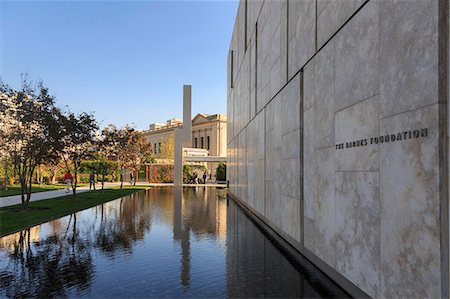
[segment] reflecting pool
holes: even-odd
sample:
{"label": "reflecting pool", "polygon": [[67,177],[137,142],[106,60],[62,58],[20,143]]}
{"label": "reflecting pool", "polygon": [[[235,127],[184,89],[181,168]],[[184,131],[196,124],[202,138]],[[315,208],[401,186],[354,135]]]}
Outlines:
{"label": "reflecting pool", "polygon": [[225,190],[210,188],[187,188],[178,192],[168,186],[137,193],[4,237],[0,239],[0,297],[7,297],[134,297],[290,297],[344,297],[347,295],[308,264],[298,264],[285,257],[232,200],[227,201]]}

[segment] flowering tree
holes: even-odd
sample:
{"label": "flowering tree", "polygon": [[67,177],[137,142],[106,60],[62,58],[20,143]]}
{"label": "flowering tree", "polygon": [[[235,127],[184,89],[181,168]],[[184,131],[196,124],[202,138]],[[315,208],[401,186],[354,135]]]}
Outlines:
{"label": "flowering tree", "polygon": [[45,87],[41,81],[36,85],[31,84],[24,75],[22,78],[22,89],[17,91],[0,82],[0,141],[0,150],[8,155],[19,178],[22,191],[21,197],[23,209],[27,209],[31,196],[31,187],[33,174],[37,166],[45,162],[51,161],[57,158],[61,147],[59,141],[62,135],[61,129],[59,125],[62,116],[60,111],[55,105],[54,97],[50,95],[47,87]]}
{"label": "flowering tree", "polygon": [[95,118],[91,114],[83,113],[76,115],[73,113],[69,113],[62,118],[63,137],[61,140],[63,150],[62,151],[62,157],[65,163],[67,169],[72,169],[74,179],[73,182],[73,196],[76,197],[76,190],[78,181],[77,177],[81,162],[92,157],[95,152],[95,132],[98,128]]}

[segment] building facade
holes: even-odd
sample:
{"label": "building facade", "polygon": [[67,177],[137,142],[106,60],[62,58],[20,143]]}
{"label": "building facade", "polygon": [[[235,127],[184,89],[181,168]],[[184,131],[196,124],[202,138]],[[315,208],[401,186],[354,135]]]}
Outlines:
{"label": "building facade", "polygon": [[448,119],[448,63],[449,47],[448,0],[301,0],[240,0],[228,56],[228,177],[231,196],[245,206],[329,276],[355,296],[381,298],[449,298],[449,290]]}
{"label": "building facade", "polygon": [[[192,144],[193,148],[206,149],[210,156],[218,156],[225,157],[227,152],[227,117],[223,114],[217,114],[211,115],[199,113],[192,120]],[[178,127],[182,127],[183,123],[181,119],[172,119],[164,123],[156,123],[150,125],[150,130],[146,132],[147,139],[151,145],[151,148],[156,158],[161,152],[161,144],[169,138],[173,138],[174,129]],[[207,167],[213,174],[219,163],[210,163],[207,163]]]}

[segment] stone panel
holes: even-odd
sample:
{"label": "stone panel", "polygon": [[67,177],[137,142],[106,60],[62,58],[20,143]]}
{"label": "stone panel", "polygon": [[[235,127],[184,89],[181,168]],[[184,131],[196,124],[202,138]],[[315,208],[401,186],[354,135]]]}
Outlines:
{"label": "stone panel", "polygon": [[248,175],[248,194],[249,204],[262,215],[264,215],[265,201],[265,191],[264,187],[265,179],[264,170],[265,164],[264,160],[265,156],[265,144],[264,117],[264,113],[259,113],[252,121],[247,128],[248,128],[248,163],[247,167]]}
{"label": "stone panel", "polygon": [[300,156],[300,130],[298,129],[288,133],[284,134],[281,138],[282,143],[281,152],[283,159],[299,158]]}
{"label": "stone panel", "polygon": [[265,1],[258,20],[257,33],[257,76],[258,80],[257,89],[257,109],[259,111],[276,95],[287,81],[287,0],[282,0],[278,1]]}
{"label": "stone panel", "polygon": [[303,185],[304,189],[304,216],[314,220],[315,201],[314,197],[315,189],[316,162],[314,144],[314,110],[315,109],[311,108],[304,112],[304,132],[303,146],[304,183]]}
{"label": "stone panel", "polygon": [[248,9],[247,16],[247,36],[249,37],[253,35],[254,35],[259,14],[260,14],[262,6],[263,6],[264,0],[247,0],[247,11]]}
{"label": "stone panel", "polygon": [[300,196],[300,178],[301,180],[300,171],[300,163],[299,158],[283,158],[281,161],[281,165],[282,173],[281,178],[277,179],[277,183],[279,183],[281,187],[281,195],[298,200],[299,200]]}
{"label": "stone panel", "polygon": [[230,47],[230,57],[232,64],[232,76],[233,86],[234,86],[238,72],[239,68],[238,67],[238,19],[236,15],[236,20],[234,25],[232,37]]}
{"label": "stone panel", "polygon": [[316,247],[316,241],[315,243],[316,238],[314,222],[314,220],[310,218],[305,216],[304,219],[304,247],[309,250],[309,251],[314,252]]}
{"label": "stone panel", "polygon": [[230,96],[228,97],[227,104],[227,144],[229,144],[234,137],[234,131],[233,133],[234,123],[234,108],[233,110],[234,102],[232,90],[230,92]]}
{"label": "stone panel", "polygon": [[281,106],[282,114],[278,117],[283,120],[281,123],[281,133],[284,135],[292,132],[301,128],[301,117],[300,111],[301,107],[300,98],[300,76],[299,74],[294,78],[293,78],[280,94],[281,96]]}
{"label": "stone panel", "polygon": [[[273,223],[297,241],[300,242],[300,182],[302,179],[300,153],[300,140],[302,132],[300,118],[300,81],[299,76],[291,81],[266,107],[266,212],[265,216]],[[285,119],[291,119],[291,122],[286,122]]]}
{"label": "stone panel", "polygon": [[335,254],[336,217],[335,212],[335,184],[334,147],[329,147],[316,150],[315,200],[314,214],[315,238],[315,244],[314,253],[320,258],[334,268],[336,259]]}
{"label": "stone panel", "polygon": [[296,198],[291,198],[283,195],[281,204],[279,206],[280,210],[278,215],[284,215],[281,219],[281,229],[291,237],[298,242],[300,242],[300,218],[301,220],[300,213],[300,201]]}
{"label": "stone panel", "polygon": [[232,79],[231,76],[231,62],[232,64],[231,57],[231,44],[227,54],[227,100],[231,99],[230,98],[232,89],[231,88],[231,83]]}
{"label": "stone panel", "polygon": [[250,98],[250,119],[254,118],[256,114],[256,108],[257,110],[256,103],[256,85],[257,87],[256,66],[256,34],[251,37],[250,44]]}
{"label": "stone panel", "polygon": [[416,0],[412,6],[410,1],[380,1],[380,15],[384,18],[380,25],[380,55],[379,60],[380,76],[380,109],[381,117],[385,117],[414,109],[438,102],[438,0]]}
{"label": "stone panel", "polygon": [[336,63],[335,78],[335,95],[336,99],[335,106],[337,111],[341,110],[363,100],[373,96],[378,93],[378,1],[371,1],[362,8],[336,36],[335,49],[335,59]]}
{"label": "stone panel", "polygon": [[237,151],[237,144],[236,140],[234,140],[228,145],[227,152],[227,179],[229,180],[229,184],[230,190],[232,193],[237,195],[237,191],[236,187],[237,181],[237,175],[236,177],[237,171],[236,167]]}
{"label": "stone panel", "polygon": [[276,218],[279,201],[279,194],[281,194],[281,188],[277,181],[282,174],[281,171],[281,123],[277,117],[280,113],[280,97],[276,97],[273,101],[268,104],[264,111],[265,111],[266,124],[265,129],[266,136],[265,137],[265,146],[266,164],[265,168],[266,196],[265,217],[274,223],[277,227],[281,228],[281,219]]}
{"label": "stone panel", "polygon": [[301,1],[295,0],[288,0],[288,75],[288,79],[292,78],[300,69],[315,53],[315,32],[316,28],[315,15],[315,0],[305,0]]}
{"label": "stone panel", "polygon": [[330,43],[318,53],[315,59],[314,94],[315,103],[314,107],[315,123],[315,144],[316,148],[334,146],[334,123],[335,101],[334,84],[335,80],[334,69],[335,65],[334,56],[334,43]]}
{"label": "stone panel", "polygon": [[238,12],[237,16],[238,20],[238,25],[237,50],[238,68],[239,70],[243,61],[246,50],[246,29],[245,25],[246,21],[246,12],[245,1],[240,1],[238,8]]}
{"label": "stone panel", "polygon": [[[370,137],[379,136],[378,131],[378,108],[379,104],[378,99],[378,95],[343,110],[336,114],[335,132],[336,144],[343,144],[344,149],[336,150],[336,167],[338,171],[377,171],[379,168],[379,148],[378,144],[370,144]],[[348,145],[352,147],[347,148]]]}
{"label": "stone panel", "polygon": [[305,65],[303,73],[303,89],[304,87],[303,94],[304,99],[303,106],[304,104],[303,111],[305,111],[311,107],[312,107],[315,102],[315,93],[314,89],[315,83],[315,59],[313,59],[306,65]]}
{"label": "stone panel", "polygon": [[361,289],[374,298],[379,298],[380,256],[380,211],[379,188],[379,172],[336,172],[336,269],[349,280],[358,285]]}
{"label": "stone panel", "polygon": [[248,203],[247,192],[247,185],[248,187],[247,178],[247,129],[243,129],[238,136],[238,164],[237,169],[238,183],[237,194],[242,201]]}
{"label": "stone panel", "polygon": [[380,178],[381,220],[381,296],[387,298],[440,298],[440,242],[439,183],[438,104],[421,109],[397,115],[392,117],[380,120],[380,135],[401,132],[412,129],[428,128],[428,136],[380,144]]}
{"label": "stone panel", "polygon": [[235,90],[235,111],[236,125],[234,129],[235,133],[236,134],[242,130],[248,123],[250,119],[250,50],[245,55],[240,71],[238,75]]}
{"label": "stone panel", "polygon": [[[233,194],[237,195],[235,187],[237,181],[235,177],[235,166],[236,168],[235,161],[236,143],[234,140],[228,145],[227,150],[228,154],[229,152],[229,156],[227,153],[227,179],[229,180],[229,184],[230,190]],[[228,171],[228,164],[230,164],[230,171]]]}
{"label": "stone panel", "polygon": [[321,48],[339,29],[357,10],[366,0],[318,0],[317,5],[318,12],[317,29],[317,36],[318,48]]}

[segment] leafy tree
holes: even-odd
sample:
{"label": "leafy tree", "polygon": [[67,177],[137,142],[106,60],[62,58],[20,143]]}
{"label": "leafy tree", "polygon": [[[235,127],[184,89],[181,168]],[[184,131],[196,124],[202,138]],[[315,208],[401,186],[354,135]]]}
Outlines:
{"label": "leafy tree", "polygon": [[48,161],[44,163],[43,168],[48,174],[49,176],[49,182],[52,184],[56,184],[56,175],[57,177],[59,171],[65,169],[65,165],[64,160],[60,157],[59,156],[56,160],[52,161]]}
{"label": "leafy tree", "polygon": [[61,141],[63,146],[62,157],[68,170],[72,167],[74,180],[73,181],[73,196],[76,197],[76,190],[78,181],[77,177],[81,162],[90,158],[93,156],[96,150],[95,145],[95,132],[98,128],[95,118],[92,114],[84,113],[77,115],[73,113],[67,113],[62,120],[62,127],[64,132],[64,136]]}
{"label": "leafy tree", "polygon": [[216,172],[216,180],[219,181],[226,181],[226,164],[225,162],[221,162],[218,166]]}
{"label": "leafy tree", "polygon": [[[143,163],[147,160],[150,155],[150,145],[145,136],[143,132],[140,132],[126,125],[125,129],[126,143],[123,149],[123,154],[125,158],[125,166],[136,172],[137,174]],[[134,181],[134,185],[136,185],[136,178]]]}
{"label": "leafy tree", "polygon": [[127,133],[127,129],[119,129],[114,125],[111,124],[102,130],[102,139],[100,143],[100,146],[108,159],[117,162],[119,166],[120,170],[120,183],[121,181],[120,189],[124,188],[123,187],[123,171],[127,158],[125,154],[126,150],[128,134]]}
{"label": "leafy tree", "polygon": [[0,141],[0,150],[7,153],[12,161],[15,173],[18,175],[22,191],[21,198],[23,209],[27,209],[31,196],[31,186],[34,172],[37,166],[45,162],[56,160],[61,149],[59,141],[62,135],[59,123],[62,116],[61,112],[55,105],[55,98],[49,94],[49,90],[40,81],[35,85],[31,84],[26,76],[22,76],[22,88],[19,90],[14,90],[5,84],[0,82]]}
{"label": "leafy tree", "polygon": [[8,190],[9,173],[11,169],[10,168],[11,164],[11,160],[8,153],[5,151],[0,151],[0,169],[2,169],[3,175],[3,190]]}

